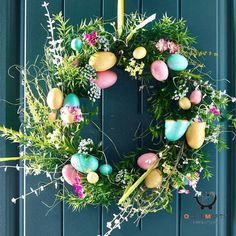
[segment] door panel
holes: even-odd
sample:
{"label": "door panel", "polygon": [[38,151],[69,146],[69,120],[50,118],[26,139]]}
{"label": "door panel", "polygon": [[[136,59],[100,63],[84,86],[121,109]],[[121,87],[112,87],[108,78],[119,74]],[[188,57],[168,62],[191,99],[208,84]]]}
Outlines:
{"label": "door panel", "polygon": [[[132,80],[122,70],[116,69],[118,76],[118,83],[111,88],[103,92],[101,101],[99,102],[100,114],[94,121],[101,128],[104,133],[99,132],[95,127],[89,127],[84,136],[91,134],[96,141],[103,140],[104,150],[110,162],[120,159],[114,146],[106,137],[107,134],[114,142],[121,155],[133,150],[137,146],[142,147],[146,144],[150,145],[149,139],[133,141],[133,135],[139,126],[139,133],[146,129],[149,119],[146,110],[145,92],[139,92],[140,83]],[[159,235],[174,236],[217,235],[227,236],[217,224],[217,218],[207,221],[201,218],[199,222],[194,219],[206,213],[217,214],[222,213],[226,214],[224,207],[225,197],[221,197],[222,184],[226,182],[226,171],[222,171],[222,166],[227,166],[226,153],[219,154],[214,148],[208,147],[208,152],[214,172],[214,176],[210,182],[202,181],[198,188],[204,192],[215,191],[223,205],[215,205],[212,210],[205,209],[201,210],[193,195],[183,196],[175,194],[173,205],[173,214],[162,212],[158,214],[149,214],[136,228],[132,221],[124,224],[120,230],[115,231],[113,235],[147,235],[152,236]],[[38,197],[30,196],[25,200],[21,202],[21,230],[20,235],[25,236],[37,235],[66,236],[76,235],[83,236],[102,235],[106,230],[106,222],[112,218],[112,214],[117,211],[116,205],[107,210],[100,208],[88,207],[79,213],[67,208],[66,204],[60,203],[46,216],[48,208],[40,202],[52,205],[54,201],[54,195],[57,191],[52,185]],[[177,18],[182,16],[187,20],[191,33],[197,36],[198,48],[215,52],[224,53],[226,49],[220,47],[219,35],[223,27],[219,27],[219,0],[200,1],[190,0],[126,0],[126,13],[137,11],[149,14],[157,13],[159,19],[164,13]],[[49,0],[50,14],[62,11],[72,24],[78,24],[81,19],[102,16],[105,20],[116,17],[116,1],[104,0]],[[33,63],[37,55],[42,55],[46,34],[45,30],[39,24],[45,25],[44,9],[41,8],[42,1],[36,1],[24,0],[22,11],[25,15],[23,31],[26,35],[24,43],[25,49],[24,62]],[[226,72],[219,68],[219,58],[206,58],[207,69],[211,70],[213,79],[226,76]],[[39,181],[48,181],[43,178],[34,176],[24,179],[22,193],[31,187],[35,188]],[[224,83],[211,81],[219,87],[224,87]],[[191,217],[187,220],[182,216],[186,213]],[[223,54],[221,58],[227,56]]]}

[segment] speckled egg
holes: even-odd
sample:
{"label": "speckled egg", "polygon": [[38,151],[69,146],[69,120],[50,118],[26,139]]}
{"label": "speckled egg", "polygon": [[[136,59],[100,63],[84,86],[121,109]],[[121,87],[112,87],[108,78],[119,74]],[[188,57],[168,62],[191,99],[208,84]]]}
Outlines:
{"label": "speckled egg", "polygon": [[170,69],[176,71],[182,71],[186,69],[188,65],[188,63],[187,59],[183,56],[179,54],[174,54],[170,55],[167,59],[167,64]]}
{"label": "speckled egg", "polygon": [[146,153],[142,155],[137,159],[137,165],[142,169],[146,170],[153,166],[153,165],[158,159],[157,155],[154,153]]}
{"label": "speckled egg", "polygon": [[83,43],[82,42],[79,38],[74,38],[71,42],[71,48],[76,51],[80,51],[82,48]]}
{"label": "speckled egg", "polygon": [[72,106],[80,106],[80,101],[77,95],[73,93],[71,93],[67,95],[64,100],[63,106],[67,106],[66,105],[74,107]]}
{"label": "speckled egg", "polygon": [[196,105],[200,103],[202,98],[202,94],[200,90],[196,89],[191,93],[190,98],[190,102],[195,105]]}
{"label": "speckled egg", "polygon": [[106,70],[108,71],[97,72],[97,78],[94,82],[99,88],[104,89],[108,88],[112,86],[116,83],[117,79],[117,77],[116,73],[110,70]]}
{"label": "speckled egg", "polygon": [[99,171],[102,175],[106,175],[106,176],[111,174],[113,169],[112,170],[112,166],[108,164],[104,164],[99,167]]}
{"label": "speckled egg", "polygon": [[165,62],[160,60],[158,60],[154,61],[151,65],[151,73],[154,78],[159,81],[163,81],[167,79],[169,74],[168,68]]}
{"label": "speckled egg", "polygon": [[146,187],[151,189],[155,188],[159,188],[161,186],[163,179],[163,177],[161,171],[157,169],[153,169],[148,175],[145,179],[145,185]]}
{"label": "speckled egg", "polygon": [[92,184],[96,184],[98,182],[99,178],[98,174],[95,172],[89,172],[87,175],[87,181]]}
{"label": "speckled egg", "polygon": [[145,57],[147,53],[147,51],[144,47],[140,46],[141,47],[137,47],[133,52],[133,57],[136,59],[141,59]]}
{"label": "speckled egg", "polygon": [[68,164],[64,166],[62,170],[62,175],[65,181],[69,184],[73,186],[73,184],[77,183],[76,182],[76,178],[81,176],[77,171],[71,164]]}
{"label": "speckled egg", "polygon": [[114,53],[110,52],[96,52],[90,57],[89,61],[89,65],[93,67],[96,71],[104,71],[108,70],[113,67],[116,63],[117,59]]}
{"label": "speckled egg", "polygon": [[47,103],[49,107],[53,110],[57,110],[62,107],[64,97],[62,91],[58,88],[52,88],[49,92],[47,96]]}
{"label": "speckled egg", "polygon": [[77,170],[83,173],[88,173],[92,171],[96,171],[98,167],[98,162],[97,158],[91,155],[88,155],[77,153],[71,157],[71,165]]}
{"label": "speckled egg", "polygon": [[189,110],[191,108],[191,104],[190,100],[186,97],[184,97],[180,99],[179,102],[179,107],[184,110]]}

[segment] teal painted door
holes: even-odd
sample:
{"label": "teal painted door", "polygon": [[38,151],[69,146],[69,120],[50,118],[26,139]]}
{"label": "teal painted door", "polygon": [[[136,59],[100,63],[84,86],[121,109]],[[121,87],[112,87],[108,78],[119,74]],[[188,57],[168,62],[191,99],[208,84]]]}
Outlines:
{"label": "teal painted door", "polygon": [[[153,236],[161,235],[166,236],[221,236],[234,235],[232,210],[234,206],[232,198],[233,196],[234,174],[229,174],[235,164],[232,152],[218,153],[214,148],[208,147],[208,151],[214,173],[214,177],[209,181],[201,181],[199,188],[204,193],[214,192],[218,198],[212,209],[207,208],[201,209],[193,195],[184,196],[176,195],[173,202],[173,214],[162,212],[158,214],[150,214],[136,227],[132,221],[125,223],[121,229],[114,232],[114,236],[148,235]],[[212,83],[219,88],[225,89],[227,85],[223,79],[227,78],[233,82],[229,88],[234,93],[233,71],[229,65],[235,61],[229,51],[229,44],[233,53],[234,52],[232,27],[231,22],[234,2],[219,0],[126,0],[125,9],[126,13],[137,11],[150,15],[157,12],[158,19],[165,13],[176,18],[184,17],[188,22],[190,32],[197,37],[199,49],[217,52],[219,56],[206,59],[207,68],[212,71]],[[16,230],[7,232],[2,227],[0,232],[5,232],[1,235],[39,236],[43,235],[48,236],[89,236],[102,235],[106,230],[106,223],[117,210],[115,206],[111,207],[108,212],[106,209],[89,207],[81,212],[72,212],[65,203],[54,204],[54,195],[57,190],[52,186],[45,191],[38,197],[30,196],[20,203],[18,212],[12,213]],[[125,153],[132,150],[138,146],[142,147],[149,140],[133,141],[134,133],[138,126],[141,132],[148,124],[148,119],[145,110],[145,94],[139,92],[139,83],[130,80],[128,76],[124,73],[117,71],[119,76],[118,84],[103,93],[100,104],[101,112],[97,122],[104,132],[115,142],[120,153]],[[21,18],[21,64],[25,65],[34,62],[37,55],[42,55],[46,34],[41,24],[45,25],[44,11],[41,6],[42,0],[24,0],[19,7]],[[51,13],[63,12],[65,18],[70,18],[71,24],[79,24],[81,19],[100,16],[107,20],[116,17],[116,0],[49,0]],[[39,181],[46,181],[41,176],[25,177],[24,173],[20,173],[19,183],[20,189],[20,194],[29,191],[30,187],[36,187]],[[103,141],[107,157],[114,160],[119,158],[111,143],[100,133],[91,131],[92,137]],[[11,227],[10,222],[2,221],[6,228]],[[7,150],[2,150],[3,155],[13,149],[11,145]],[[232,136],[228,135],[229,144],[233,148],[231,142]],[[6,81],[7,73],[2,77]],[[48,206],[54,206],[50,212]],[[14,186],[15,194],[18,187]],[[20,88],[22,96],[24,91]],[[13,196],[9,193],[9,198]],[[16,2],[12,0],[8,2]]]}

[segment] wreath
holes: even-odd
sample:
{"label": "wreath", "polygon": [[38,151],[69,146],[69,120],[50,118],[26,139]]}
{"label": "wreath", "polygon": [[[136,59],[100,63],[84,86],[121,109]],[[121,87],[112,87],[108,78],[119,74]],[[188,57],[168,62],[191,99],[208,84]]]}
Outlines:
{"label": "wreath", "polygon": [[[231,126],[236,127],[236,117],[228,109],[230,102],[235,102],[236,98],[230,96],[224,91],[217,90],[207,79],[211,79],[210,74],[205,72],[202,58],[206,56],[217,56],[210,52],[197,50],[193,45],[197,42],[188,32],[185,20],[172,18],[165,15],[159,20],[154,22],[155,14],[149,17],[135,13],[126,16],[124,23],[123,1],[119,1],[117,25],[113,22],[96,19],[89,21],[82,21],[80,25],[75,27],[69,24],[69,20],[65,20],[61,13],[51,16],[48,9],[48,3],[44,2],[43,6],[46,11],[48,36],[44,50],[45,54],[40,63],[36,63],[25,68],[20,68],[25,94],[25,105],[22,113],[23,121],[20,132],[1,126],[1,136],[26,147],[26,152],[21,153],[20,157],[9,158],[1,158],[1,161],[26,160],[22,167],[26,174],[44,174],[50,179],[48,183],[30,191],[27,196],[33,193],[39,194],[44,188],[53,184],[63,186],[56,195],[57,199],[66,202],[75,210],[91,205],[108,207],[113,201],[117,201],[120,211],[107,225],[109,231],[104,235],[108,235],[116,228],[120,228],[121,223],[136,215],[137,221],[150,212],[157,212],[161,210],[171,211],[171,202],[174,190],[187,195],[191,188],[198,196],[197,184],[201,177],[209,179],[212,175],[207,154],[202,148],[212,142],[221,150],[227,147],[220,135],[224,132],[224,126],[218,122],[224,118]],[[148,110],[151,120],[149,127],[139,136],[151,136],[150,147],[139,148],[121,158],[119,162],[114,163],[106,156],[101,142],[96,142],[82,133],[91,126],[96,126],[98,132],[102,132],[100,127],[92,120],[99,112],[99,100],[103,90],[113,86],[119,78],[112,68],[115,66],[121,68],[135,81],[140,80],[140,90],[147,95]],[[11,199],[14,203],[26,195]],[[106,29],[112,25],[113,31]]]}

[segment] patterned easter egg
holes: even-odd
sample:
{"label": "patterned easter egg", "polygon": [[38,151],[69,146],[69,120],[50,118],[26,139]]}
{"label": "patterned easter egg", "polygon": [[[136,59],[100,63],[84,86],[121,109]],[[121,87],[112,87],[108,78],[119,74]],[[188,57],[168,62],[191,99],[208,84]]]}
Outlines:
{"label": "patterned easter egg", "polygon": [[64,97],[62,91],[58,88],[52,88],[49,92],[47,96],[47,103],[49,107],[53,110],[57,110],[62,107]]}
{"label": "patterned easter egg", "polygon": [[151,189],[160,187],[162,183],[163,179],[163,177],[161,171],[157,169],[153,169],[148,175],[145,179],[145,185],[146,187]]}
{"label": "patterned easter egg", "polygon": [[62,170],[62,175],[65,181],[69,184],[73,186],[73,184],[77,183],[76,182],[76,178],[81,176],[77,171],[71,164],[68,164],[64,166]]}
{"label": "patterned easter egg", "polygon": [[87,181],[92,184],[96,184],[98,182],[99,178],[98,174],[95,172],[89,172],[87,175]]}
{"label": "patterned easter egg", "polygon": [[74,38],[71,42],[71,48],[76,51],[80,51],[82,48],[83,43],[82,42],[79,38]]}
{"label": "patterned easter egg", "polygon": [[89,61],[89,65],[93,67],[97,71],[104,71],[108,70],[113,67],[116,63],[117,59],[114,53],[110,52],[96,52],[90,57]]}
{"label": "patterned easter egg", "polygon": [[154,61],[151,65],[151,73],[155,79],[159,81],[163,81],[167,79],[169,74],[168,68],[165,62],[160,60],[156,60],[158,61]]}
{"label": "patterned easter egg", "polygon": [[153,165],[158,159],[157,155],[154,153],[146,153],[142,155],[137,159],[137,165],[142,169],[146,170],[153,166]]}
{"label": "patterned easter egg", "polygon": [[174,54],[170,55],[167,59],[167,64],[170,69],[176,71],[182,71],[186,69],[188,65],[188,63],[187,59],[183,56],[179,54]]}
{"label": "patterned easter egg", "polygon": [[67,95],[64,100],[63,106],[67,106],[66,105],[73,107],[76,106],[80,106],[80,101],[77,95],[73,93],[71,93]]}
{"label": "patterned easter egg", "polygon": [[98,79],[94,80],[94,82],[99,88],[104,89],[108,88],[112,86],[116,83],[117,79],[117,76],[115,72],[108,70],[107,71],[97,72],[97,78]]}
{"label": "patterned easter egg", "polygon": [[200,90],[196,89],[191,93],[190,97],[190,101],[191,103],[196,105],[200,103],[202,98],[202,94]]}
{"label": "patterned easter egg", "polygon": [[77,153],[71,157],[71,164],[74,168],[80,172],[84,173],[88,173],[92,171],[96,171],[98,167],[98,162],[97,158],[91,155],[88,155]]}
{"label": "patterned easter egg", "polygon": [[179,107],[184,110],[189,110],[191,108],[191,104],[190,100],[186,97],[184,97],[180,99],[179,102]]}
{"label": "patterned easter egg", "polygon": [[141,59],[145,57],[147,53],[146,49],[144,47],[140,46],[141,47],[137,47],[133,52],[133,57],[136,59]]}
{"label": "patterned easter egg", "polygon": [[102,175],[106,175],[106,176],[111,174],[113,169],[112,170],[112,166],[108,164],[104,164],[99,167],[99,171]]}

